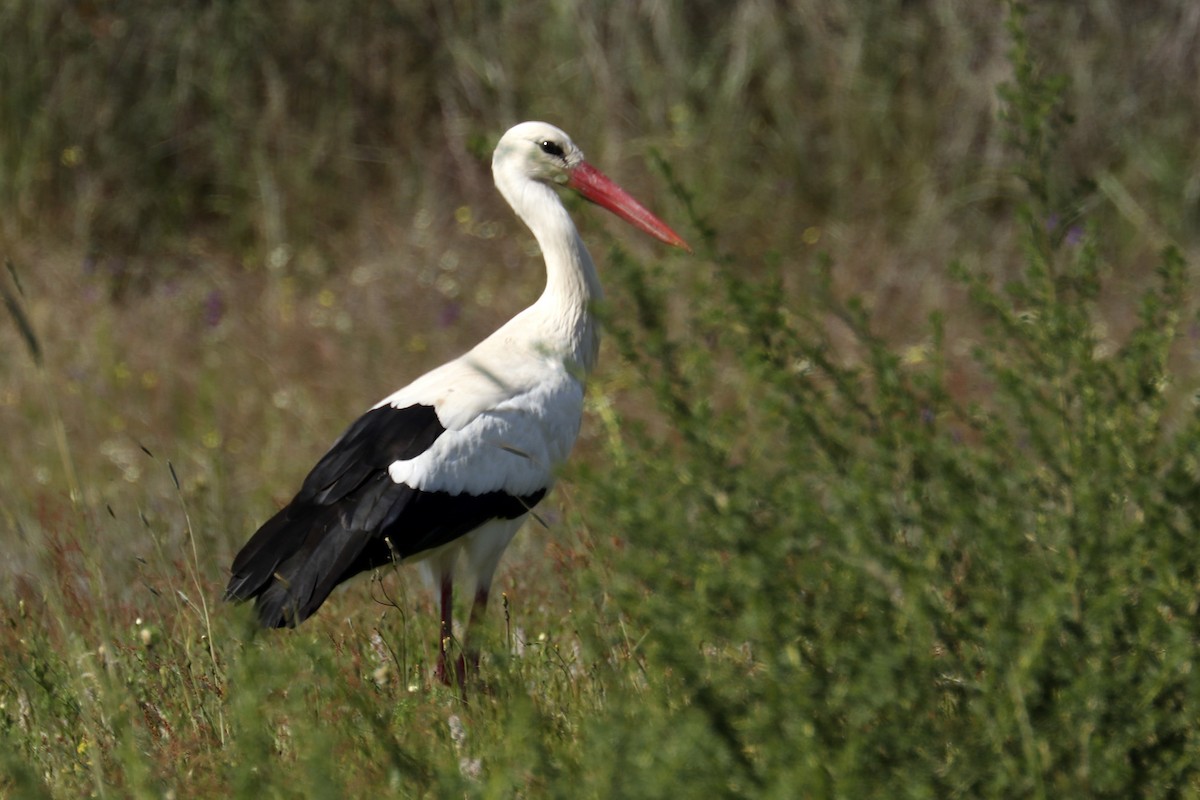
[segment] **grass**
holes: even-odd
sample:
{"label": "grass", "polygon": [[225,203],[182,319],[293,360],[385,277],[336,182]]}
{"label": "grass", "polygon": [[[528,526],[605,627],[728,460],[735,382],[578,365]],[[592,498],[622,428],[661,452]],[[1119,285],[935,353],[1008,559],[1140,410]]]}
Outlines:
{"label": "grass", "polygon": [[[7,796],[1162,797],[1197,796],[1197,530],[1200,525],[1195,302],[1194,79],[1189,6],[1162,2],[1152,14],[1101,2],[1080,10],[896,2],[867,11],[818,4],[713,6],[704,14],[646,4],[623,11],[563,7],[532,19],[524,8],[353,4],[328,19],[289,5],[274,15],[233,2],[160,13],[16,0],[1,11],[1,240],[12,263],[2,286],[13,325],[0,326],[0,425],[8,434],[0,508],[7,564],[0,577],[0,790]],[[466,702],[430,680],[437,624],[411,575],[395,570],[352,584],[296,632],[257,632],[247,611],[217,603],[232,554],[364,403],[470,344],[538,291],[538,259],[485,185],[486,136],[517,116],[563,116],[593,158],[685,232],[700,255],[652,262],[653,244],[605,237],[597,214],[575,209],[606,280],[608,341],[575,460],[501,569],[483,653],[485,682]],[[647,153],[644,184],[622,158]],[[510,45],[535,29],[540,48]]]}

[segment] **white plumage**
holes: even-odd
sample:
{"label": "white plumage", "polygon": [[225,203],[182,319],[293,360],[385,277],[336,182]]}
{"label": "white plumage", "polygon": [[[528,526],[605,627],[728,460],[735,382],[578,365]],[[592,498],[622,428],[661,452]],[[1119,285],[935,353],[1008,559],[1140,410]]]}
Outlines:
{"label": "white plumage", "polygon": [[429,449],[415,458],[392,462],[388,471],[393,481],[424,490],[477,494],[501,490],[512,495],[522,496],[550,486],[556,469],[567,457],[579,430],[584,386],[579,378],[547,371],[544,383],[505,399],[472,417],[462,428],[457,430],[443,422],[447,430]]}
{"label": "white plumage", "polygon": [[[497,188],[537,238],[546,262],[547,286],[537,301],[461,357],[432,370],[380,402],[352,425],[312,470],[294,500],[263,525],[235,558],[226,597],[235,600],[255,599],[263,626],[295,625],[316,611],[334,586],[357,573],[394,561],[420,561],[426,578],[441,595],[442,644],[437,673],[447,682],[446,643],[452,634],[451,613],[454,568],[462,565],[467,588],[473,596],[472,620],[482,613],[498,561],[529,512],[552,486],[557,469],[566,460],[579,431],[586,378],[598,355],[599,333],[590,306],[602,296],[594,265],[554,187],[567,185],[664,242],[687,249],[682,239],[585,161],[580,151],[562,131],[543,122],[526,122],[512,128],[500,139],[492,163]],[[459,659],[460,682],[466,665]]]}

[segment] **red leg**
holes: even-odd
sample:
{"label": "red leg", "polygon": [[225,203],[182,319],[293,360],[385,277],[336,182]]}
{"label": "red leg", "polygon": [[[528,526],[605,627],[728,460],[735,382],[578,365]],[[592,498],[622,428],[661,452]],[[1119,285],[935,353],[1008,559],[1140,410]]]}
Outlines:
{"label": "red leg", "polygon": [[453,587],[451,574],[443,577],[441,585],[440,604],[441,616],[439,642],[439,655],[435,671],[436,678],[445,685],[451,685],[451,677],[447,668],[447,648],[453,634],[452,618]]}
{"label": "red leg", "polygon": [[470,616],[470,623],[472,627],[482,618],[485,612],[489,597],[489,589],[485,588],[479,588],[476,593]]}
{"label": "red leg", "polygon": [[[469,631],[474,630],[477,624],[481,624],[484,617],[489,596],[489,588],[480,588],[476,592],[469,620]],[[466,648],[466,658],[473,674],[477,674],[480,660],[479,650],[469,645]]]}

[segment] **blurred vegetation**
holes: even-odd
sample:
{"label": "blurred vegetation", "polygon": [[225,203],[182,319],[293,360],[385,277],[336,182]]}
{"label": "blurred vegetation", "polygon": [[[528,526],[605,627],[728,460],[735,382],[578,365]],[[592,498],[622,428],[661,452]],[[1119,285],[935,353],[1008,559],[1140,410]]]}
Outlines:
{"label": "blurred vegetation", "polygon": [[[1194,273],[1200,206],[1200,14],[1187,2],[1002,5],[942,2],[614,4],[192,3],[0,2],[0,249],[12,259],[0,282],[12,325],[0,325],[0,426],[8,440],[0,508],[0,794],[15,796],[1197,797],[1200,477]],[[508,124],[529,117],[561,123],[597,162],[696,243],[699,256],[651,262],[652,242],[603,236],[600,214],[575,208],[609,290],[606,349],[575,461],[501,569],[480,685],[467,702],[429,682],[437,625],[404,569],[357,582],[297,632],[258,634],[244,611],[216,604],[232,553],[362,405],[461,349],[534,296],[542,279],[531,244],[489,187],[489,146]]]}
{"label": "blurred vegetation", "polygon": [[[203,233],[255,262],[282,246],[341,261],[341,234],[372,217],[407,219],[426,206],[440,217],[467,201],[497,210],[485,166],[491,144],[510,123],[542,117],[577,132],[596,160],[615,168],[621,155],[656,147],[675,164],[706,212],[719,213],[725,247],[749,262],[806,248],[805,229],[832,229],[823,244],[846,249],[867,263],[850,267],[859,283],[903,285],[913,268],[923,280],[961,233],[973,244],[1005,219],[1012,195],[994,89],[1009,71],[1002,4],[888,0],[880,3],[774,2],[480,4],[353,1],[330,8],[302,3],[182,3],[170,9],[137,0],[6,0],[0,15],[0,204],[9,236],[32,229],[62,236],[151,276],[188,257],[187,241]],[[1027,27],[1046,69],[1069,79],[1075,124],[1055,166],[1069,177],[1111,175],[1173,239],[1193,244],[1200,219],[1200,104],[1197,12],[1187,0],[1038,5]],[[895,248],[906,258],[894,264],[885,252]]]}

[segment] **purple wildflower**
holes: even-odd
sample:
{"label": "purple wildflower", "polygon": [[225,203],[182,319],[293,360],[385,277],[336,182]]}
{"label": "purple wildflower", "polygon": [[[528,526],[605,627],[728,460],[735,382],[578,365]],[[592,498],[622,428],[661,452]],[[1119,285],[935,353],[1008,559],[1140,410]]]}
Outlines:
{"label": "purple wildflower", "polygon": [[446,328],[455,324],[459,319],[461,312],[461,304],[452,301],[444,304],[438,318],[438,323],[439,327]]}
{"label": "purple wildflower", "polygon": [[225,303],[223,295],[219,289],[213,289],[208,293],[204,303],[204,318],[205,324],[209,327],[216,327],[221,321],[224,315],[225,309]]}

